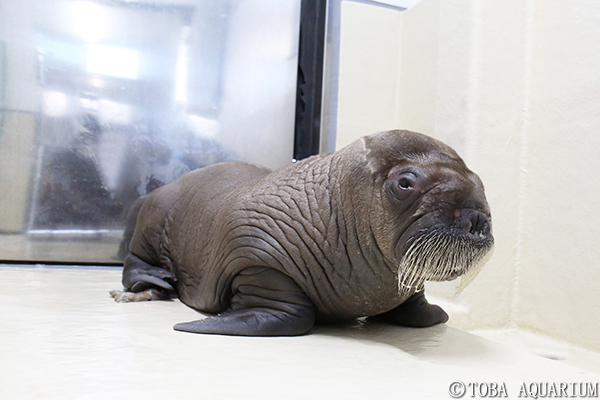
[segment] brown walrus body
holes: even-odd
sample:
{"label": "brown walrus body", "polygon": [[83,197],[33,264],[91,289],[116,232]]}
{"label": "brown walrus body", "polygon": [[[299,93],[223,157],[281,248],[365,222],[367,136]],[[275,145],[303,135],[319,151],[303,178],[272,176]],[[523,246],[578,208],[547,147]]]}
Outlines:
{"label": "brown walrus body", "polygon": [[483,260],[493,244],[489,211],[481,182],[450,147],[424,135],[406,131],[389,131],[366,137],[335,153],[315,156],[274,171],[252,164],[237,162],[222,163],[193,172],[154,192],[144,201],[130,245],[130,255],[126,258],[123,279],[124,286],[134,292],[153,286],[176,291],[182,302],[199,311],[223,314],[200,321],[176,325],[175,329],[193,332],[244,335],[290,335],[306,333],[316,320],[331,321],[378,315],[393,323],[412,326],[426,326],[445,321],[448,317],[439,307],[430,305],[424,300],[422,288],[425,280],[449,280],[465,273]]}

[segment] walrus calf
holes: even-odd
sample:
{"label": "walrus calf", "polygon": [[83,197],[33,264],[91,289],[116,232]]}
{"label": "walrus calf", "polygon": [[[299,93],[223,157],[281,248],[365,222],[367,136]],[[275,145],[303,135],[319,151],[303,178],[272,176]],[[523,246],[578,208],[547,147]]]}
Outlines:
{"label": "walrus calf", "polygon": [[334,153],[314,156],[274,171],[260,166],[241,162],[226,162],[189,173],[173,183],[156,190],[144,200],[124,263],[122,284],[132,293],[154,288],[172,291],[187,305],[197,310],[218,315],[202,320],[174,325],[176,330],[199,333],[256,336],[306,334],[316,321],[331,322],[371,316],[399,325],[420,327],[445,322],[449,317],[440,307],[427,303],[424,296],[424,281],[449,281],[476,269],[484,263],[492,248],[491,218],[482,182],[464,163],[454,150],[439,141],[418,133],[394,130],[367,136]]}

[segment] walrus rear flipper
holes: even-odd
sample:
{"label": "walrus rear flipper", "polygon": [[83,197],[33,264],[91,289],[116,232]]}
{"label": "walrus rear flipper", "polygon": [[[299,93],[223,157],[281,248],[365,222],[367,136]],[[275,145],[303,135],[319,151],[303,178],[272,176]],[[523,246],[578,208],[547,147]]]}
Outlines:
{"label": "walrus rear flipper", "polygon": [[308,297],[290,277],[273,269],[261,267],[251,267],[243,271],[234,278],[232,285],[233,295],[229,309],[221,314],[203,320],[176,324],[174,330],[196,333],[248,336],[288,336],[301,335],[309,331],[315,321],[316,315],[314,306]]}
{"label": "walrus rear flipper", "polygon": [[370,318],[371,319],[385,322],[397,325],[409,327],[427,327],[446,322],[449,318],[446,312],[440,306],[429,304],[424,296],[424,290],[416,293],[399,306],[387,312]]}
{"label": "walrus rear flipper", "polygon": [[175,291],[174,286],[177,280],[172,273],[162,268],[153,266],[145,262],[133,254],[129,254],[124,261],[124,265],[122,281],[123,286],[129,291],[134,292],[138,292],[143,291],[149,288],[158,288],[165,289],[169,291]]}

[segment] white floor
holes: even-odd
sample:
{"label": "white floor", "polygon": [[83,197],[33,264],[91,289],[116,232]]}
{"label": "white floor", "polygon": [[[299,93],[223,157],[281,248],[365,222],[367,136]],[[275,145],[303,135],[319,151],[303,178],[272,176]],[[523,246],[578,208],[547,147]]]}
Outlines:
{"label": "white floor", "polygon": [[425,329],[411,329],[368,323],[362,326],[318,326],[306,336],[287,338],[252,338],[186,334],[171,330],[174,323],[198,319],[200,315],[177,301],[116,304],[107,291],[120,288],[120,268],[54,268],[0,266],[0,399],[360,399],[447,399],[450,384],[459,381],[465,384],[465,398],[480,397],[482,388],[504,387],[509,398],[517,398],[524,385],[554,384],[590,384],[597,387],[600,380],[600,365],[593,356],[583,358],[585,362],[567,364],[564,355],[549,358],[529,353],[524,346],[510,346],[443,325]]}

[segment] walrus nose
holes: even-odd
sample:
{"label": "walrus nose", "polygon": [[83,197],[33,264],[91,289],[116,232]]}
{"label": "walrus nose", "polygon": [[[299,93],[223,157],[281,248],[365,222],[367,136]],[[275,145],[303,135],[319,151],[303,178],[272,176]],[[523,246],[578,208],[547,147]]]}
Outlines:
{"label": "walrus nose", "polygon": [[456,209],[454,213],[455,221],[455,226],[464,232],[474,234],[489,235],[491,231],[491,224],[489,218],[483,213],[479,211],[471,209]]}

